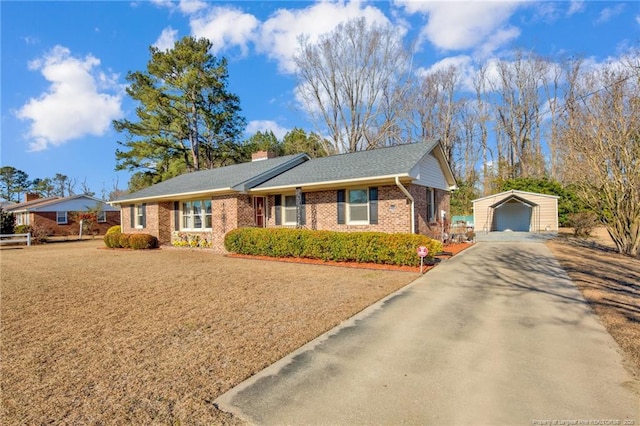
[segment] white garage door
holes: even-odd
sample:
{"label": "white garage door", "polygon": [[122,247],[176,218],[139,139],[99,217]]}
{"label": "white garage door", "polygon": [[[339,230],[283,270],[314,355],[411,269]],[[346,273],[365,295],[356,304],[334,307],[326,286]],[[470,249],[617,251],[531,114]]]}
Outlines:
{"label": "white garage door", "polygon": [[512,200],[495,209],[494,214],[496,218],[496,231],[503,231],[507,230],[529,232],[532,213],[532,208],[518,201]]}

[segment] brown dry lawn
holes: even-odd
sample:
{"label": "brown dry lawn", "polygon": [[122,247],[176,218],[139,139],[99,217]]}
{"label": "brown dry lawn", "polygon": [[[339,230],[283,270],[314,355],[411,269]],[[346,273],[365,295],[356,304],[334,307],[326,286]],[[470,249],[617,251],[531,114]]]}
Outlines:
{"label": "brown dry lawn", "polygon": [[0,250],[1,285],[0,362],[1,407],[0,424],[199,424],[236,424],[237,420],[215,408],[212,401],[233,386],[378,300],[416,279],[418,273],[355,269],[223,257],[206,251],[169,248],[151,251],[116,251],[104,249],[100,239],[88,241],[57,243],[18,249],[5,247]]}
{"label": "brown dry lawn", "polygon": [[590,238],[582,239],[572,237],[569,230],[560,233],[559,237],[546,244],[590,304],[602,323],[621,348],[629,370],[636,376],[640,376],[640,259],[621,255],[615,252],[613,243],[604,228],[598,228]]}

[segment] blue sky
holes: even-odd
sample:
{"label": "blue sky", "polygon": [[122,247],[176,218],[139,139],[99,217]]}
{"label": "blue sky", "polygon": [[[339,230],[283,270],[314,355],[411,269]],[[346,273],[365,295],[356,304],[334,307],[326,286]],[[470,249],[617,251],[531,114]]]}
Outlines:
{"label": "blue sky", "polygon": [[132,118],[135,105],[125,94],[126,72],[146,70],[149,45],[167,48],[177,39],[187,35],[210,38],[214,46],[212,53],[229,59],[230,90],[239,95],[249,136],[259,130],[272,130],[279,138],[294,127],[314,130],[295,98],[295,68],[291,60],[300,34],[308,34],[312,39],[348,19],[364,16],[368,22],[386,22],[396,26],[410,40],[417,42],[413,59],[415,72],[419,74],[453,62],[471,75],[480,64],[503,57],[513,47],[533,50],[543,56],[578,55],[595,64],[612,61],[640,43],[640,1],[606,1],[460,1],[440,2],[407,0],[385,1],[325,1],[321,2],[275,1],[175,1],[0,1],[1,37],[1,139],[0,164],[26,171],[31,178],[52,177],[59,172],[77,181],[76,191],[84,181],[99,197],[104,188],[108,193],[117,183],[121,190],[127,187],[129,172],[114,172],[117,141],[124,138],[110,127],[113,119]]}

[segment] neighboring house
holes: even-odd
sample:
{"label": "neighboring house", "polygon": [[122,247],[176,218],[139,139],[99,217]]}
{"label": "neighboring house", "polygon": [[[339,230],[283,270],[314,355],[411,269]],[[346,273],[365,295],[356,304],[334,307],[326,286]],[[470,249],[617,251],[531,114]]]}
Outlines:
{"label": "neighboring house", "polygon": [[449,191],[455,187],[455,181],[439,141],[430,141],[312,159],[305,154],[270,158],[263,152],[251,162],[185,174],[122,197],[110,203],[121,206],[123,232],[143,232],[155,235],[163,245],[188,235],[197,235],[207,240],[216,251],[223,251],[224,235],[231,230],[241,227],[299,227],[316,230],[401,232],[439,235],[441,212],[449,213]]}
{"label": "neighboring house", "polygon": [[525,232],[558,231],[558,196],[534,193],[516,190],[512,190],[480,198],[473,201],[475,232],[503,231],[518,231]]}
{"label": "neighboring house", "polygon": [[79,222],[76,215],[85,212],[99,210],[97,221],[93,227],[92,231],[102,235],[112,226],[120,224],[120,209],[112,206],[101,200],[85,194],[66,197],[55,197],[41,198],[36,194],[27,194],[24,202],[15,204],[6,208],[6,211],[14,214],[16,219],[15,225],[30,225],[46,231],[48,235],[77,235],[79,231]]}

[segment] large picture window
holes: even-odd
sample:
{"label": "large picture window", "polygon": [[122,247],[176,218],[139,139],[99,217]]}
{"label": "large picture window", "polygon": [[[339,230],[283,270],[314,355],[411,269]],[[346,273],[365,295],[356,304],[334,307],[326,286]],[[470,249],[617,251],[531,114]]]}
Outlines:
{"label": "large picture window", "polygon": [[182,229],[187,230],[207,230],[212,228],[212,204],[211,200],[198,200],[194,201],[182,202]]}

